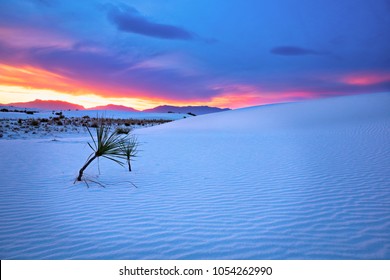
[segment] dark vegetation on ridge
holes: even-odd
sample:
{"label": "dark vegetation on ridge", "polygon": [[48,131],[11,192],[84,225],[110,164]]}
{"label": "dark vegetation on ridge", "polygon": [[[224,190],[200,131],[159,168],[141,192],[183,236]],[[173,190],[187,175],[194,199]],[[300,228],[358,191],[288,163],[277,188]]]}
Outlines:
{"label": "dark vegetation on ridge", "polygon": [[100,121],[105,125],[110,126],[114,129],[116,129],[119,134],[127,134],[132,128],[143,127],[147,127],[161,124],[171,122],[171,120],[157,119],[130,119],[108,118],[98,118],[86,116],[82,117],[65,117],[61,112],[57,112],[53,117],[45,118],[13,119],[0,119],[0,139],[7,133],[16,135],[21,133],[22,135],[37,134],[39,133],[44,136],[59,132],[77,133],[84,132],[87,127],[97,128]]}

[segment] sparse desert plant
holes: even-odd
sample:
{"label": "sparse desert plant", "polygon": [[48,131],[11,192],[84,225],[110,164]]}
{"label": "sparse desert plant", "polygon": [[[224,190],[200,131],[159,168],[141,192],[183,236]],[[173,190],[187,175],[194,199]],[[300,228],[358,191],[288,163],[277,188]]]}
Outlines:
{"label": "sparse desert plant", "polygon": [[116,129],[116,133],[121,134],[128,134],[130,132],[130,128],[117,127]]}
{"label": "sparse desert plant", "polygon": [[89,125],[93,128],[98,128],[99,125],[97,121],[93,121],[91,125]]}
{"label": "sparse desert plant", "polygon": [[96,130],[96,141],[88,126],[86,127],[89,134],[93,142],[92,144],[88,143],[89,146],[93,151],[83,166],[79,171],[78,177],[76,178],[77,182],[82,180],[85,169],[96,159],[100,157],[106,158],[115,162],[122,166],[124,165],[124,160],[126,160],[129,166],[129,170],[131,170],[130,161],[133,156],[135,156],[135,147],[137,146],[137,142],[136,138],[132,137],[128,134],[118,134],[116,130],[112,130],[110,126],[104,123],[103,120],[98,120]]}
{"label": "sparse desert plant", "polygon": [[35,126],[39,126],[40,122],[37,120],[33,119],[31,122],[31,125]]}
{"label": "sparse desert plant", "polygon": [[137,156],[138,148],[138,142],[136,137],[135,136],[131,136],[127,141],[123,141],[121,144],[121,149],[123,154],[125,155],[128,166],[128,171],[130,172],[132,171],[131,166],[131,160],[135,157]]}

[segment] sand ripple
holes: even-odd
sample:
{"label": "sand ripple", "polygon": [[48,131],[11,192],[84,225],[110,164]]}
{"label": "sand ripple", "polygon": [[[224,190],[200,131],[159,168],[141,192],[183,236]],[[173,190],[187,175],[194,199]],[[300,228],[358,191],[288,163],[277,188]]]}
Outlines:
{"label": "sand ripple", "polygon": [[[99,179],[108,186],[104,189],[96,186],[89,188],[82,184],[73,185],[73,179],[89,152],[86,146],[74,141],[47,142],[43,141],[1,141],[0,148],[2,179],[0,189],[0,255],[2,259],[390,259],[390,243],[390,120],[388,116],[366,122],[320,128],[267,130],[266,133],[238,134],[233,131],[212,134],[199,132],[186,135],[169,128],[165,134],[162,128],[143,132],[139,136],[143,150],[131,174],[106,161],[100,161],[102,173]],[[97,175],[96,165],[89,169],[90,176]],[[129,181],[139,186],[134,188]]]}

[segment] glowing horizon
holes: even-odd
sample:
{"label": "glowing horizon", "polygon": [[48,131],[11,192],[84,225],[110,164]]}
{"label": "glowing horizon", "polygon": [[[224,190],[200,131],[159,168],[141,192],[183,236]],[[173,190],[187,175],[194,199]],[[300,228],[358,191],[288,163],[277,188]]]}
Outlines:
{"label": "glowing horizon", "polygon": [[[106,97],[105,92],[100,90],[98,94],[91,92],[87,89],[80,88],[76,90],[71,80],[61,75],[37,68],[29,66],[16,67],[4,64],[0,64],[0,103],[4,104],[33,101],[37,99],[63,101],[83,106],[88,109],[89,108],[111,104],[127,106],[139,110],[143,110],[153,108],[161,105],[184,106],[207,106],[236,109],[237,108],[281,102],[282,100],[286,101],[303,98],[310,98],[311,93],[285,93],[281,95],[260,95],[254,87],[243,85],[214,86],[215,89],[224,88],[224,94],[214,97],[207,101],[192,100],[190,101],[182,101],[170,99],[162,99],[150,97],[142,98]],[[67,90],[71,92],[64,92]]]}
{"label": "glowing horizon", "polygon": [[[6,104],[24,102],[29,102],[37,100],[37,99],[45,101],[63,101],[82,106],[87,109],[99,106],[112,105],[121,105],[139,110],[150,109],[162,105],[185,106],[196,106],[204,105],[204,103],[193,102],[192,104],[182,103],[172,100],[149,100],[133,98],[106,98],[91,94],[74,96],[70,94],[62,93],[50,90],[28,89],[18,86],[0,86],[0,104]],[[31,99],[30,94],[34,94],[34,99]],[[9,93],[13,94],[11,98],[9,97]]]}
{"label": "glowing horizon", "polygon": [[[175,0],[163,5],[154,1],[141,1],[131,6],[116,0],[100,5],[87,1],[54,2],[30,0],[17,3],[10,0],[3,0],[0,4],[0,103],[28,102],[36,99],[47,100],[59,100],[81,105],[88,108],[110,104],[122,105],[140,110],[162,105],[185,106],[210,106],[224,108],[238,108],[266,104],[342,95],[382,92],[390,92],[390,66],[387,58],[390,47],[390,36],[382,32],[383,26],[390,26],[390,20],[385,12],[386,4],[381,2],[370,4],[359,3],[359,9],[351,10],[350,5],[358,5],[352,0],[347,0],[340,3],[319,3],[311,5],[297,4],[292,6],[288,0],[250,3],[233,2],[223,5],[202,0],[184,5],[181,1]],[[346,21],[353,23],[354,29],[348,25],[336,25]],[[208,15],[204,15],[204,3],[208,5]],[[333,12],[349,10],[348,15]],[[236,15],[240,15],[241,20],[237,22]]]}
{"label": "glowing horizon", "polygon": [[[184,106],[207,106],[233,109],[252,106],[315,98],[317,93],[307,91],[293,90],[282,92],[275,92],[271,93],[263,92],[258,88],[251,85],[235,84],[212,86],[213,89],[221,91],[223,93],[212,97],[207,100],[179,100],[164,98],[153,97],[153,94],[143,97],[139,94],[131,94],[137,97],[121,97],[109,96],[110,88],[94,90],[93,86],[83,84],[82,81],[74,81],[62,75],[58,74],[42,69],[26,65],[19,67],[12,66],[4,64],[0,64],[0,104],[4,104],[33,101],[37,99],[44,100],[54,100],[63,101],[83,106],[87,109],[98,106],[102,106],[112,104],[117,105],[121,105],[139,110],[143,110],[153,108],[161,105]],[[333,80],[344,85],[352,85],[365,88],[363,87],[379,84],[390,81],[390,73],[376,72],[378,73],[361,73],[351,73],[338,77],[333,77]],[[363,93],[358,90],[357,93]]]}

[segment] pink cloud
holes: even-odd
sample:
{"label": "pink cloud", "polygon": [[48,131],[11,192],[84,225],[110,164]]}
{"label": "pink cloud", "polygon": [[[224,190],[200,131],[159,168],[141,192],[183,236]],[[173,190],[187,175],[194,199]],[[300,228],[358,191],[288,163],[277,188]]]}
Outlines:
{"label": "pink cloud", "polygon": [[0,40],[6,43],[11,46],[16,47],[26,48],[37,47],[51,47],[70,48],[74,45],[75,41],[57,33],[52,32],[41,29],[25,27],[21,28],[11,27],[0,27]]}
{"label": "pink cloud", "polygon": [[345,84],[361,86],[372,85],[381,83],[386,82],[390,82],[390,73],[372,72],[374,73],[362,73],[350,74],[345,76],[341,78],[341,82],[345,83]]}
{"label": "pink cloud", "polygon": [[284,91],[272,92],[264,90],[259,87],[253,85],[245,84],[232,84],[230,85],[216,86],[212,89],[221,90],[223,93],[215,97],[213,97],[209,105],[213,106],[222,107],[238,108],[252,106],[261,105],[294,101],[315,98],[315,93],[304,91],[296,90],[292,89]]}

